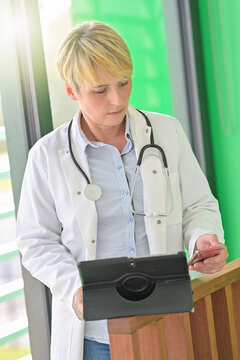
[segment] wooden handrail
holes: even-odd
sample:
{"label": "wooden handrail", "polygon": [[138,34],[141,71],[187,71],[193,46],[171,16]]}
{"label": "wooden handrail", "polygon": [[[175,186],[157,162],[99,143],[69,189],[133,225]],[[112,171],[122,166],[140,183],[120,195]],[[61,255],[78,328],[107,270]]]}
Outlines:
{"label": "wooden handrail", "polygon": [[193,296],[195,313],[187,313],[147,316],[131,317],[108,320],[108,327],[110,340],[111,360],[142,360],[146,359],[159,360],[163,359],[166,360],[213,360],[211,359],[231,360],[240,359],[240,258],[227,264],[220,273],[212,275],[204,275],[192,281]]}
{"label": "wooden handrail", "polygon": [[220,289],[227,286],[240,279],[240,259],[237,259],[225,265],[222,271],[217,274],[213,275],[203,275],[193,280],[192,281],[193,298],[194,302]]}

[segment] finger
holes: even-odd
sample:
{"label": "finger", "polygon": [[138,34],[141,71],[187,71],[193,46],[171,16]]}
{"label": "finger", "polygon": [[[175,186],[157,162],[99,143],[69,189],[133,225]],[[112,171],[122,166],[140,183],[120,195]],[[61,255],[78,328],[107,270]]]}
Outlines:
{"label": "finger", "polygon": [[194,264],[189,267],[190,270],[193,270],[204,273],[210,273],[208,274],[215,273],[221,271],[223,267],[226,263],[226,256],[225,258],[224,254],[219,254],[219,255],[206,259],[205,260]]}
{"label": "finger", "polygon": [[228,250],[226,245],[224,245],[224,248],[223,250],[226,260],[229,256]]}
{"label": "finger", "polygon": [[81,313],[75,310],[75,314],[76,314],[79,320],[84,320],[83,315],[83,313]]}
{"label": "finger", "polygon": [[81,315],[83,314],[83,310],[82,295],[82,290],[83,289],[79,288],[74,295],[73,303],[73,307],[75,311],[78,314],[76,315]]}
{"label": "finger", "polygon": [[218,266],[218,263],[220,266],[226,262],[226,258],[224,252],[224,250],[223,250],[217,255],[209,257],[197,262],[194,264],[192,264],[196,266],[194,267],[204,266],[202,265],[207,265]]}
{"label": "finger", "polygon": [[76,306],[76,310],[81,313],[83,312],[83,309],[82,304],[77,304]]}
{"label": "finger", "polygon": [[209,238],[210,244],[213,245],[217,245],[221,243],[219,242],[218,239],[216,235],[213,237]]}
{"label": "finger", "polygon": [[206,248],[212,245],[212,242],[210,242],[215,240],[215,238],[212,238],[211,235],[207,234],[201,236],[197,239],[196,244],[196,249],[201,249]]}

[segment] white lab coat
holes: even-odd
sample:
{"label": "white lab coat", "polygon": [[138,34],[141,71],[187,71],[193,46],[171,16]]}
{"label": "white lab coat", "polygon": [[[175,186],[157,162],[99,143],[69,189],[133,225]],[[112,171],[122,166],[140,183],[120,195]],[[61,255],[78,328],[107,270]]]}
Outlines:
{"label": "white lab coat", "polygon": [[[81,286],[77,265],[81,261],[95,258],[97,235],[97,214],[94,201],[89,201],[84,197],[83,192],[86,182],[73,163],[68,148],[67,134],[68,124],[64,124],[38,141],[30,151],[24,178],[18,214],[17,229],[17,240],[22,256],[23,265],[38,279],[49,287],[53,295],[52,308],[51,360],[82,360],[84,322],[77,318],[72,308],[73,293]],[[217,202],[211,194],[208,184],[194,156],[184,133],[178,121],[172,117],[160,114],[146,112],[152,124],[155,142],[164,149],[168,162],[173,200],[173,212],[169,217],[145,218],[146,229],[151,254],[172,253],[183,250],[183,239],[188,248],[189,240],[193,244],[197,237],[205,233],[216,233],[223,243],[223,231]],[[156,155],[157,151],[152,148],[144,158],[141,170],[144,186],[144,196],[145,206],[148,207],[148,202],[163,196],[156,180],[151,178],[152,169],[161,170],[159,159]],[[150,129],[146,124],[144,117],[129,105],[130,127],[137,157],[142,146],[150,142]],[[78,134],[77,125],[78,119],[76,115],[72,127],[72,143],[75,156],[78,162],[90,178],[89,170],[86,156],[78,153]]]}

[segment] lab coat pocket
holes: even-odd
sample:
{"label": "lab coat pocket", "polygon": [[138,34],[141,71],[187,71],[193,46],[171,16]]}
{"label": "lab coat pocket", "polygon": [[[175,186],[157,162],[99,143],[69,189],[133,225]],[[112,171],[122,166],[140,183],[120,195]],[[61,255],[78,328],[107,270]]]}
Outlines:
{"label": "lab coat pocket", "polygon": [[[170,215],[166,217],[166,226],[175,224],[182,223],[182,201],[180,189],[179,178],[179,173],[177,172],[170,172],[169,175],[169,179],[171,188],[173,204],[173,209]],[[171,193],[167,196],[171,199]]]}

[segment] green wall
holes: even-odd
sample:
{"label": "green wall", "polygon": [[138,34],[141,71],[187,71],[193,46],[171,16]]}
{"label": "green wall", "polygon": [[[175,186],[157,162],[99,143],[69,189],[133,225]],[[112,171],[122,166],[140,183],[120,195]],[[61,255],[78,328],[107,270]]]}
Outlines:
{"label": "green wall", "polygon": [[202,40],[203,58],[205,75],[210,128],[216,188],[216,194],[218,198],[223,219],[226,241],[230,254],[229,261],[240,257],[240,242],[238,238],[240,231],[240,218],[239,214],[240,194],[240,100],[240,69],[239,65],[240,53],[239,39],[240,37],[240,23],[239,19],[240,9],[240,2],[237,0],[202,0],[198,2]]}
{"label": "green wall", "polygon": [[134,68],[133,81],[133,88],[130,103],[137,108],[164,113],[172,115],[172,109],[169,76],[163,18],[162,4],[161,0],[113,0],[72,0],[72,13],[73,23],[76,24],[86,20],[96,20],[104,22],[115,28],[126,41],[130,49],[132,56]]}
{"label": "green wall", "polygon": [[[238,63],[240,58],[240,47],[238,43],[240,32],[240,23],[239,19],[240,7],[240,0],[191,0],[191,5],[197,12],[197,16],[193,21],[193,25],[199,33],[199,37],[195,37],[195,46],[198,77],[200,88],[200,101],[202,113],[204,143],[207,160],[207,174],[212,190],[219,200],[220,208],[222,214],[226,240],[230,254],[229,261],[240,257],[240,242],[238,238],[240,227],[240,221],[238,213],[238,205],[240,201],[240,163],[239,159],[240,153],[240,95],[240,68]],[[94,19],[105,22],[114,27],[125,39],[131,51],[134,66],[133,85],[131,104],[137,108],[160,112],[172,115],[173,111],[172,107],[165,35],[164,28],[162,4],[161,0],[72,0],[72,18],[74,24],[90,19]]]}

